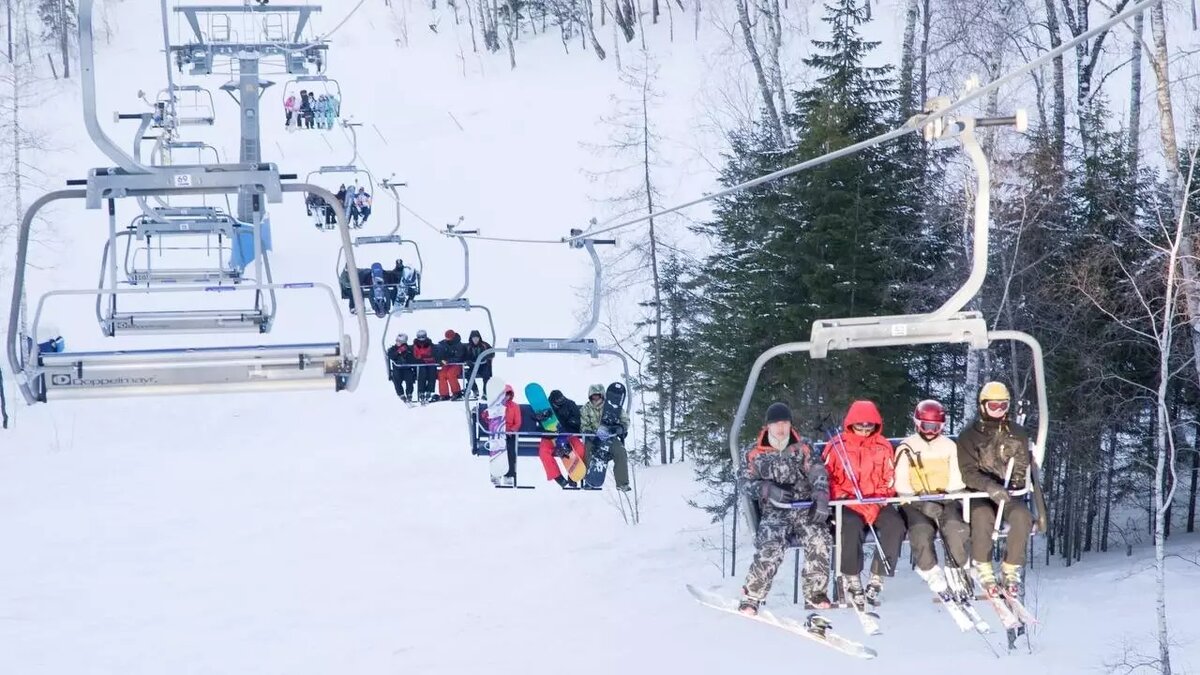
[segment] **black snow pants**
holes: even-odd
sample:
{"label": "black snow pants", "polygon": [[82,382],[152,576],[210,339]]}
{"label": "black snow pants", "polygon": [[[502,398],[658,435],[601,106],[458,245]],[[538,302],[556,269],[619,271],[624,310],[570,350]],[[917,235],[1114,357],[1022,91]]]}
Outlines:
{"label": "black snow pants", "polygon": [[[872,566],[872,573],[883,576],[894,576],[906,529],[904,520],[899,511],[888,504],[880,512],[873,525],[887,561],[886,571],[876,548],[872,546],[874,550]],[[863,551],[864,537],[869,531],[865,520],[859,513],[849,508],[843,508],[840,547],[840,572],[845,575],[856,576],[861,575],[863,564]]]}

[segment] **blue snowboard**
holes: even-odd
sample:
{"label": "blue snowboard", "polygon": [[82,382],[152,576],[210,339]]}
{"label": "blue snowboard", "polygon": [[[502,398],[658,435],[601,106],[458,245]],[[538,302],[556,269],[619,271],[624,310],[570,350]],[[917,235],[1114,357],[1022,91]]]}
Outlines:
{"label": "blue snowboard", "polygon": [[606,390],[604,405],[601,415],[600,426],[589,457],[587,473],[584,486],[589,489],[599,489],[606,480],[608,465],[611,460],[611,443],[619,436],[628,431],[621,427],[620,419],[626,396],[626,387],[620,383],[611,383]]}

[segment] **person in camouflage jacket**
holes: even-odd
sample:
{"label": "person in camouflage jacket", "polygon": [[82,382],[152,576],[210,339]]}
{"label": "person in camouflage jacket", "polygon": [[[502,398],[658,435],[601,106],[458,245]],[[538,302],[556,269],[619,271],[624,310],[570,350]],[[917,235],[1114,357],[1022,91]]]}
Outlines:
{"label": "person in camouflage jacket", "polygon": [[[614,436],[609,442],[609,450],[613,459],[616,484],[617,490],[630,491],[629,471],[627,453],[624,442],[629,429],[629,417],[623,408],[620,413],[620,429],[608,429]],[[604,405],[606,388],[603,384],[592,384],[588,390],[588,403],[581,407],[581,429],[584,434],[595,434],[600,428]],[[587,445],[588,457],[584,460],[590,463],[591,455],[600,440],[592,436]]]}
{"label": "person in camouflage jacket", "polygon": [[[786,404],[777,401],[768,408],[764,425],[755,445],[746,452],[742,476],[747,494],[758,502],[760,515],[756,537],[756,552],[747,576],[738,610],[744,614],[756,615],[783,560],[786,548],[797,545],[804,549],[803,587],[806,606],[825,610],[831,606],[827,593],[830,580],[830,554],[832,539],[828,525],[830,492],[827,472],[823,461],[792,427],[792,413]],[[796,501],[812,501],[812,507],[802,510],[785,508],[775,505]]]}

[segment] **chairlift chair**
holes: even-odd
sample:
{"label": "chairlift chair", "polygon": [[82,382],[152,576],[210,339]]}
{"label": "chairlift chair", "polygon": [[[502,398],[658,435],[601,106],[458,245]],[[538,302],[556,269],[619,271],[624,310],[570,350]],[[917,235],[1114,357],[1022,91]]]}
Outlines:
{"label": "chairlift chair", "polygon": [[[233,258],[233,241],[243,228],[241,223],[218,209],[203,207],[181,207],[172,209],[155,209],[158,218],[152,219],[144,214],[137,216],[125,230],[115,233],[118,240],[125,240],[122,270],[127,284],[132,285],[161,283],[180,284],[209,284],[238,283],[242,278],[244,270]],[[155,259],[170,256],[181,258],[190,253],[205,260],[206,264],[183,267],[160,267],[155,265]],[[101,269],[108,269],[107,257],[113,248],[111,241],[106,243],[101,263]]]}
{"label": "chairlift chair", "polygon": [[209,90],[198,85],[173,85],[160,91],[156,99],[158,103],[167,103],[169,110],[172,100],[174,105],[175,124],[179,126],[200,125],[212,126],[215,122],[215,106],[212,94]]}
{"label": "chairlift chair", "polygon": [[[986,349],[995,342],[1018,342],[1029,348],[1036,392],[1038,416],[1031,468],[1025,486],[1016,486],[1011,494],[1018,496],[1032,492],[1041,519],[1045,518],[1045,508],[1035,474],[1043,462],[1049,423],[1043,355],[1039,343],[1030,335],[1015,330],[990,330],[981,313],[961,310],[979,291],[987,270],[990,176],[987,160],[974,135],[974,128],[986,126],[1014,126],[1024,132],[1023,114],[1005,118],[964,118],[949,124],[941,123],[923,128],[928,138],[957,138],[976,170],[977,186],[975,209],[973,266],[967,280],[942,307],[928,314],[818,320],[813,324],[809,340],[778,345],[761,354],[754,362],[729,431],[728,444],[736,475],[740,475],[742,456],[741,433],[760,373],[768,362],[785,353],[807,353],[812,359],[825,358],[829,352],[877,347],[893,347],[938,344],[964,344],[971,350]],[[739,479],[736,484],[733,544],[736,552],[737,514],[740,506],[751,532],[758,531],[757,501],[742,493]],[[835,528],[841,529],[841,504],[835,503]],[[986,496],[980,493],[949,496],[958,499]],[[838,559],[838,540],[835,536],[834,560]]]}
{"label": "chairlift chair", "polygon": [[298,75],[285,82],[283,87],[281,101],[285,101],[291,96],[299,97],[299,93],[303,88],[313,92],[315,87],[320,87],[320,94],[330,94],[336,97],[339,102],[343,101],[342,89],[338,80],[324,75]]}
{"label": "chairlift chair", "polygon": [[[71,290],[58,289],[42,294],[35,303],[29,335],[25,334],[21,298],[25,290],[30,230],[37,213],[54,201],[84,199],[89,208],[100,208],[107,200],[110,234],[116,231],[116,199],[231,192],[254,187],[255,198],[278,203],[285,192],[316,192],[332,198],[322,187],[304,184],[284,184],[274,164],[197,167],[188,172],[132,173],[120,168],[94,169],[86,180],[69,182],[86,188],[61,190],[44,195],[30,206],[20,224],[7,345],[9,361],[26,402],[32,403],[71,398],[293,390],[353,390],[357,385],[367,353],[369,335],[365,318],[359,316],[357,348],[352,344],[331,286],[313,282],[280,284],[257,282],[236,286],[170,285]],[[230,292],[233,288],[250,292],[317,291],[325,296],[335,317],[337,331],[330,341],[283,344],[260,344],[200,347],[185,345],[156,349],[31,353],[27,345],[30,337],[36,345],[46,302],[60,296],[101,296],[139,294],[180,295]],[[337,214],[344,247],[352,247],[344,211],[338,206]],[[243,327],[224,325],[208,316],[213,332],[229,332]],[[107,267],[114,279],[115,258],[110,254]],[[352,285],[353,294],[360,299],[363,291],[356,281]],[[352,250],[347,253],[349,264],[355,264]]]}

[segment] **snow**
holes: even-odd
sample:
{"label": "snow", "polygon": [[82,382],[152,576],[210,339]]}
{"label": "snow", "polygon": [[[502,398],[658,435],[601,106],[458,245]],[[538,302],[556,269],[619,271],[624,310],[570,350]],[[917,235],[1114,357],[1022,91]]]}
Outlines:
{"label": "snow", "polygon": [[[886,588],[883,637],[868,640],[882,659],[864,665],[771,629],[705,609],[688,597],[684,583],[736,593],[752,551],[742,532],[736,577],[721,578],[723,528],[686,503],[700,491],[687,464],[637,470],[641,524],[625,524],[611,487],[602,493],[563,492],[543,480],[537,460],[522,459],[521,474],[533,491],[492,490],[484,460],[469,455],[463,407],[447,403],[409,410],[398,403],[383,375],[381,321],[372,318],[371,352],[361,386],[355,394],[284,394],[64,402],[16,410],[0,451],[0,660],[11,673],[455,673],[738,672],[745,669],[925,673],[932,667],[983,674],[1030,667],[1054,673],[1090,672],[1118,654],[1124,640],[1152,653],[1153,619],[1147,556],[1092,555],[1072,569],[1036,567],[1030,581],[1031,605],[1046,623],[1034,633],[1034,656],[994,661],[975,636],[955,634],[907,569]],[[503,54],[455,59],[453,23],[445,15],[435,36],[408,4],[408,48],[392,44],[390,9],[372,1],[335,36],[330,69],[345,93],[344,111],[360,122],[360,161],[380,179],[395,173],[405,204],[439,227],[459,219],[491,236],[551,239],[616,212],[588,200],[606,196],[586,179],[584,169],[607,168],[586,149],[608,134],[599,123],[621,91],[614,66],[576,48],[566,57],[555,35],[523,42],[513,72]],[[745,66],[721,59],[721,35],[706,24],[697,44],[681,18],[674,45],[656,44],[666,171],[660,186],[667,203],[712,189],[721,141],[710,123],[724,114],[707,96]],[[559,246],[478,242],[471,245],[471,299],[493,309],[499,338],[571,335],[580,323],[579,291],[591,281],[586,254]],[[116,33],[99,55],[101,119],[122,147],[134,129],[109,123],[109,111],[140,109],[134,92],[164,86],[154,43],[159,19],[144,0],[106,7]],[[74,205],[55,208],[39,231],[30,298],[51,288],[92,286],[105,233],[103,216]],[[46,177],[26,198],[108,162],[84,137],[76,89],[56,84],[33,120],[55,130],[57,149],[36,158]],[[273,210],[276,280],[334,282],[335,235],[314,231],[294,196]],[[342,132],[286,132],[276,125],[281,102],[270,91],[264,98],[265,158],[301,175],[352,154]],[[616,362],[565,356],[498,357],[497,374],[516,384],[536,379],[581,401],[587,384],[618,378]],[[1200,599],[1200,568],[1173,558],[1170,599],[1179,668],[1200,667],[1200,623],[1187,613]],[[401,233],[419,241],[425,261],[424,297],[451,295],[461,284],[460,248],[405,212]],[[271,341],[296,341],[333,334],[328,312],[307,300],[284,297]],[[74,349],[102,345],[85,299],[47,310]],[[479,315],[438,314],[393,321],[389,332],[467,330],[482,326]],[[219,96],[216,129],[188,129],[188,140],[208,140],[232,158],[236,122],[231,103]],[[385,190],[377,189],[369,235],[390,231],[395,215]],[[790,560],[780,573],[770,607],[791,617]],[[1196,538],[1176,537],[1172,550],[1188,559],[1200,554]],[[833,612],[834,625],[853,639],[863,639],[850,615]],[[163,345],[163,338],[132,338],[135,346]],[[216,89],[224,79],[182,78]],[[341,2],[321,19],[341,18]]]}

